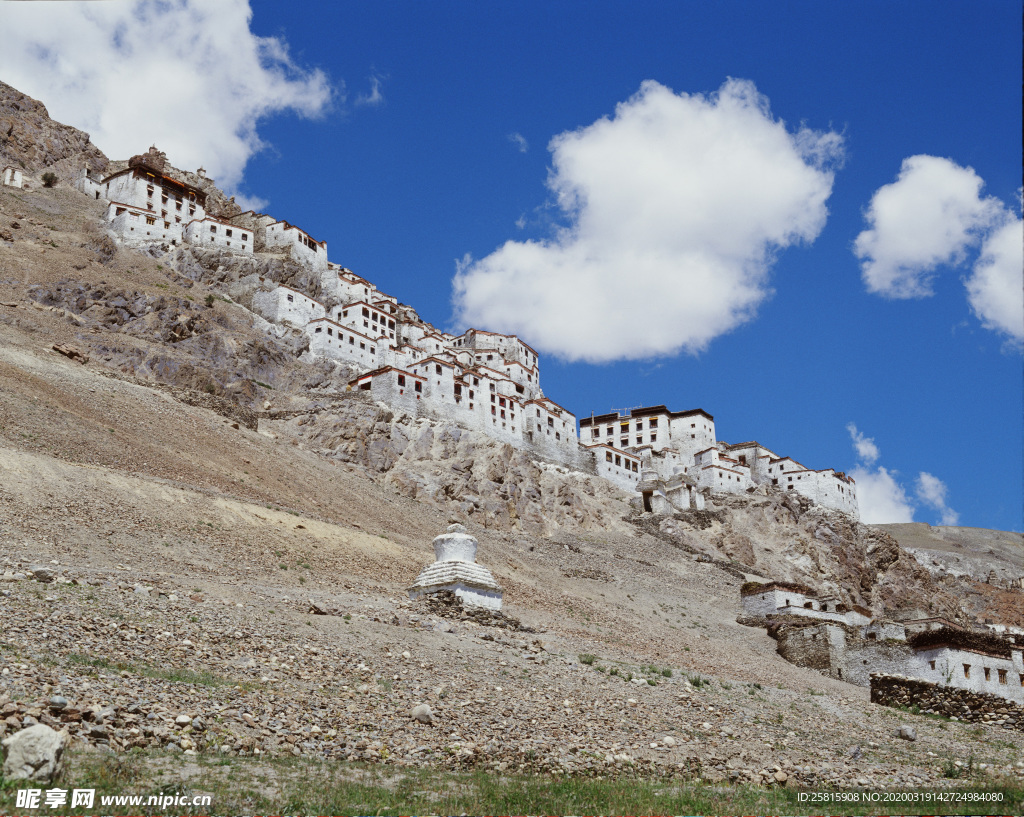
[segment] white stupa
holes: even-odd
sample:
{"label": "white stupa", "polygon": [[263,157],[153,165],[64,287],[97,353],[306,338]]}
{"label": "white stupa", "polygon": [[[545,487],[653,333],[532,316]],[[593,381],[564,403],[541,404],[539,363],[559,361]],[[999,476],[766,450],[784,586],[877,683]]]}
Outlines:
{"label": "white stupa", "polygon": [[483,607],[493,610],[500,610],[502,605],[502,590],[488,569],[475,563],[478,544],[476,539],[467,533],[465,526],[454,524],[448,527],[447,532],[434,538],[435,562],[424,568],[413,585],[408,590],[410,598],[414,599],[443,590],[450,590],[460,597],[464,605]]}

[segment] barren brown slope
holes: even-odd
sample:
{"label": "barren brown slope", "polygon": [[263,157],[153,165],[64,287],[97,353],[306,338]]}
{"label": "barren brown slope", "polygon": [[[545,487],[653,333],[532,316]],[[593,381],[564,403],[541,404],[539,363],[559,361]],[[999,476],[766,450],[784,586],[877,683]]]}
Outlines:
{"label": "barren brown slope", "polygon": [[[724,502],[714,515],[630,519],[626,497],[603,483],[517,458],[502,447],[471,439],[474,457],[441,428],[395,416],[343,390],[344,372],[302,362],[291,339],[270,337],[244,307],[205,296],[221,294],[173,269],[167,259],[106,248],[90,201],[60,187],[52,191],[0,193],[0,264],[0,564],[9,575],[0,595],[3,731],[36,718],[57,722],[44,703],[55,691],[92,716],[72,729],[86,743],[236,754],[291,753],[403,763],[683,775],[767,781],[776,765],[801,783],[940,783],[945,756],[986,758],[1003,769],[1023,747],[1017,734],[914,718],[920,740],[911,746],[892,737],[901,714],[869,705],[866,692],[783,662],[765,632],[736,624],[744,570],[825,576],[882,608],[934,590],[929,575],[885,538],[774,495]],[[480,539],[480,556],[506,590],[507,611],[541,634],[507,631],[439,617],[404,600],[404,589],[431,556],[430,542],[456,512]],[[200,399],[208,385],[216,396],[250,412],[272,403],[256,428],[177,398]],[[73,584],[42,584],[18,577],[34,564],[48,565]],[[438,716],[434,728],[412,724],[409,709],[428,700]],[[83,365],[52,351],[53,343],[71,343],[91,356]],[[481,501],[469,509],[458,491],[472,482]],[[175,723],[179,715],[201,720],[202,728]],[[949,585],[940,601],[956,603],[956,586]],[[697,551],[724,564],[695,561]]]}

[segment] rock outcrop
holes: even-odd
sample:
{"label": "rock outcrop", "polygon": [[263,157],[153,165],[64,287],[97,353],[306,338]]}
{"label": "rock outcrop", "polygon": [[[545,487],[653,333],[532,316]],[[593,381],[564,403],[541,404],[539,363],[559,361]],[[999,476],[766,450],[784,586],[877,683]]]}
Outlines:
{"label": "rock outcrop", "polygon": [[0,166],[12,165],[33,173],[49,170],[56,173],[61,180],[68,183],[74,180],[82,167],[88,167],[92,172],[99,173],[108,169],[108,158],[90,140],[89,134],[51,119],[46,108],[42,103],[0,81]]}

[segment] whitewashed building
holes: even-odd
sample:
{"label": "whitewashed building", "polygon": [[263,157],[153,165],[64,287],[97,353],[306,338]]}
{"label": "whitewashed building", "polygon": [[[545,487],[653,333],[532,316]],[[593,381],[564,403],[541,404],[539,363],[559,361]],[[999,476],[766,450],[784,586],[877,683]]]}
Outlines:
{"label": "whitewashed building", "polygon": [[18,188],[23,188],[24,184],[23,172],[18,168],[11,166],[4,166],[1,177],[3,185]]}

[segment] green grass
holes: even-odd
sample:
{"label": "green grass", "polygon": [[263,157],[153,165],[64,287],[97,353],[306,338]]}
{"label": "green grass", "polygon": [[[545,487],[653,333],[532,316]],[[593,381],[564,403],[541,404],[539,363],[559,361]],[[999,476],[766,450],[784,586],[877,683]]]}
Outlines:
{"label": "green grass", "polygon": [[585,653],[578,656],[580,662],[585,665],[593,665],[597,658],[594,654]]}
{"label": "green grass", "polygon": [[[203,755],[189,760],[162,752],[134,750],[122,755],[78,749],[69,752],[68,769],[55,784],[65,788],[96,788],[96,807],[90,811],[61,809],[60,814],[156,813],[153,808],[100,806],[100,796],[123,794],[149,795],[209,793],[212,805],[200,808],[202,814],[279,813],[360,814],[697,814],[808,813],[808,801],[799,799],[799,790],[665,780],[607,779],[432,769],[401,769],[393,766],[293,758],[227,758]],[[956,791],[988,791],[1003,799],[988,802],[987,812],[1024,813],[1024,789],[993,786],[985,788],[965,784]],[[964,802],[940,803],[927,800],[900,802],[900,812],[936,814],[964,813]],[[16,783],[0,781],[0,813],[15,813]],[[843,802],[843,814],[878,813],[877,802]],[[166,813],[188,813],[179,807]]]}
{"label": "green grass", "polygon": [[103,657],[90,657],[75,653],[69,653],[66,660],[72,664],[100,669],[105,669],[118,672],[126,671],[132,674],[159,679],[176,683],[183,683],[207,686],[216,686],[234,683],[227,679],[206,670],[198,671],[185,668],[174,668],[166,669],[154,667],[147,665],[137,665],[124,662],[112,661]]}

